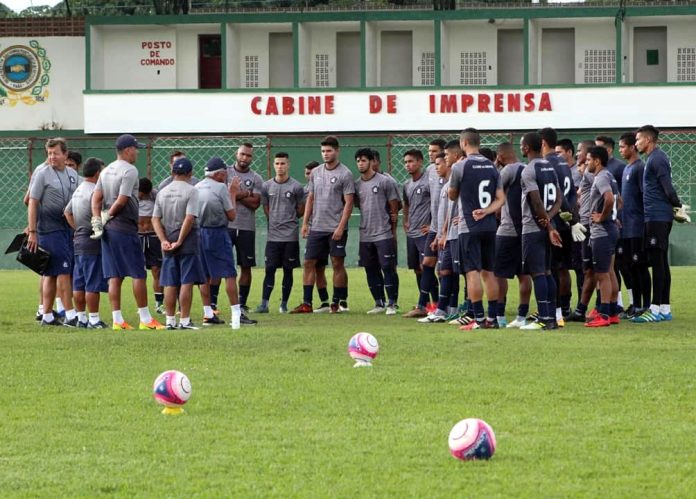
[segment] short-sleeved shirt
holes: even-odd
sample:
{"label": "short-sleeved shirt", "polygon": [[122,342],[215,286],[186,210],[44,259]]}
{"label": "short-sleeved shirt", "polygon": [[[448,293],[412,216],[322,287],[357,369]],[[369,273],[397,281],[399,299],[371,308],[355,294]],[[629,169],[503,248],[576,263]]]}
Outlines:
{"label": "short-sleeved shirt", "polygon": [[391,201],[399,200],[398,192],[395,192],[392,182],[383,174],[375,174],[371,179],[365,180],[358,178],[355,182],[356,205],[360,208],[360,223],[359,230],[361,242],[375,242],[393,237],[392,226],[389,213],[385,210],[385,206]]}
{"label": "short-sleeved shirt", "polygon": [[594,175],[594,181],[591,189],[590,196],[591,212],[602,212],[604,208],[604,194],[611,191],[614,195],[614,206],[610,215],[604,222],[598,223],[592,222],[590,228],[590,237],[593,239],[608,236],[608,231],[610,230],[610,226],[615,225],[617,217],[617,212],[616,208],[617,204],[618,186],[616,180],[611,172],[606,168]]}
{"label": "short-sleeved shirt", "polygon": [[529,197],[530,193],[536,191],[538,192],[545,210],[548,214],[555,202],[562,194],[555,169],[547,159],[536,158],[531,160],[521,173],[521,185],[522,195],[521,199],[522,213],[522,233],[527,234],[539,232],[546,230],[538,224]]}
{"label": "short-sleeved shirt", "polygon": [[438,232],[439,227],[438,222],[438,210],[441,199],[440,193],[447,179],[439,176],[435,164],[430,164],[425,171],[428,179],[431,207],[431,221],[430,232]]}
{"label": "short-sleeved shirt", "polygon": [[[173,182],[174,178],[173,175],[168,176],[168,177],[161,181],[156,191],[160,191]],[[188,180],[187,182],[191,185],[197,185],[200,181],[199,179],[194,176],[191,176]]]}
{"label": "short-sleeved shirt", "polygon": [[[447,229],[447,240],[449,241],[458,239],[458,231],[457,227],[454,223],[454,218],[458,216],[458,201],[450,201],[448,194],[449,184],[449,179],[447,179],[438,195],[439,197],[438,207],[437,234],[438,238],[442,237]],[[445,222],[447,222],[447,226],[445,227]]]}
{"label": "short-sleeved shirt", "polygon": [[411,178],[404,183],[402,191],[403,203],[408,206],[408,216],[409,228],[406,234],[408,237],[417,238],[422,236],[421,227],[427,225],[431,225],[431,199],[428,175],[422,173],[420,177],[415,180]]}
{"label": "short-sleeved shirt", "polygon": [[99,190],[103,192],[102,210],[109,210],[120,194],[129,198],[126,205],[108,222],[105,229],[128,233],[137,233],[138,227],[139,205],[138,194],[139,180],[137,168],[124,160],[116,160],[103,169],[98,180],[95,190]]}
{"label": "short-sleeved shirt", "polygon": [[284,182],[280,183],[274,178],[267,180],[262,184],[261,195],[261,201],[264,206],[268,206],[268,232],[267,241],[288,242],[299,240],[298,231],[299,226],[297,214],[297,208],[305,202],[306,197],[303,186],[294,178],[290,177]]}
{"label": "short-sleeved shirt", "polygon": [[195,188],[198,192],[198,199],[199,209],[197,222],[200,227],[209,228],[216,228],[227,227],[228,224],[227,211],[232,210],[233,207],[229,191],[225,183],[216,181],[211,178],[205,178],[204,180],[196,184]]}
{"label": "short-sleeved shirt", "polygon": [[622,189],[622,181],[624,169],[626,164],[614,157],[610,155],[606,168],[614,177],[617,183],[618,188],[620,193]]}
{"label": "short-sleeved shirt", "polygon": [[506,201],[501,210],[501,221],[497,231],[497,235],[511,237],[520,236],[522,232],[522,201],[521,176],[526,164],[516,162],[507,165],[500,171],[500,179],[503,189],[506,194]]}
{"label": "short-sleeved shirt", "polygon": [[45,162],[36,166],[32,171],[32,173],[29,182],[28,190],[30,191],[37,173],[48,166]]}
{"label": "short-sleeved shirt", "polygon": [[451,188],[457,188],[459,192],[460,218],[463,218],[470,232],[497,232],[497,222],[495,214],[490,214],[475,222],[472,214],[474,210],[487,208],[496,198],[497,191],[502,189],[499,172],[493,163],[483,155],[477,154],[472,154],[463,160],[453,164],[450,180]]}
{"label": "short-sleeved shirt", "polygon": [[667,181],[671,184],[672,173],[670,161],[666,154],[659,148],[655,148],[647,157],[644,169],[643,184],[643,194],[645,221],[664,221],[668,222],[673,220],[673,208],[662,186],[661,181],[663,180]]}
{"label": "short-sleeved shirt", "polygon": [[577,163],[576,163],[570,167],[571,174],[573,181],[573,182],[577,189],[579,186],[582,180],[582,175],[579,170]]}
{"label": "short-sleeved shirt", "polygon": [[[263,182],[263,178],[257,173],[250,169],[243,171],[238,170],[235,164],[227,168],[228,175],[227,180],[228,186],[234,177],[240,177],[240,189],[243,191],[250,191],[254,194],[260,194]],[[228,227],[235,229],[249,231],[255,231],[256,227],[256,218],[255,211],[245,206],[241,202],[237,202],[237,213],[234,221],[229,222]]]}
{"label": "short-sleeved shirt", "polygon": [[154,206],[155,201],[158,190],[153,189],[152,191],[143,198],[139,198],[139,206],[138,213],[139,217],[152,217]]}
{"label": "short-sleeved shirt", "polygon": [[328,169],[325,163],[313,169],[310,176],[308,192],[313,195],[313,207],[311,217],[311,230],[318,232],[334,232],[338,227],[342,216],[345,203],[344,196],[355,194],[355,185],[351,172],[344,164],[340,163],[332,169]]}
{"label": "short-sleeved shirt", "polygon": [[590,192],[594,181],[594,175],[586,170],[582,177],[580,185],[580,208],[579,215],[581,224],[586,226],[590,225],[591,213]]}
{"label": "short-sleeved shirt", "polygon": [[[163,228],[168,241],[173,242],[177,240],[183,223],[186,216],[191,215],[197,217],[199,213],[198,189],[186,182],[175,180],[158,193],[155,203],[153,217],[160,217]],[[198,254],[198,242],[197,223],[195,219],[192,228],[180,248],[176,250],[176,254]]]}
{"label": "short-sleeved shirt", "polygon": [[639,238],[643,237],[644,227],[643,190],[644,163],[639,159],[624,168],[621,196],[623,201],[622,220],[622,234],[624,238]]}
{"label": "short-sleeved shirt", "polygon": [[449,213],[447,239],[447,241],[457,240],[458,236],[458,224],[462,223],[461,219],[456,226],[454,222],[455,217],[459,217],[459,201],[457,200],[454,201],[450,200],[446,190],[450,189],[448,184],[447,187],[443,187],[443,192],[445,193],[447,209]]}
{"label": "short-sleeved shirt", "polygon": [[73,240],[74,242],[74,255],[96,255],[101,253],[101,241],[90,239],[92,214],[91,207],[91,198],[96,186],[95,183],[84,181],[78,187],[73,194],[72,198],[66,207],[64,212],[72,214],[76,227]]}
{"label": "short-sleeved shirt", "polygon": [[[558,153],[553,152],[544,157],[554,168],[562,194],[564,198],[567,209],[573,211],[577,202],[577,193],[570,168],[564,158]],[[554,219],[558,230],[570,230],[570,226],[561,220],[560,213]]]}
{"label": "short-sleeved shirt", "polygon": [[39,233],[46,233],[61,230],[66,230],[70,228],[64,216],[64,211],[77,187],[79,180],[77,173],[71,168],[65,167],[62,171],[49,166],[38,170],[32,177],[30,193],[30,198],[39,201],[37,229]]}

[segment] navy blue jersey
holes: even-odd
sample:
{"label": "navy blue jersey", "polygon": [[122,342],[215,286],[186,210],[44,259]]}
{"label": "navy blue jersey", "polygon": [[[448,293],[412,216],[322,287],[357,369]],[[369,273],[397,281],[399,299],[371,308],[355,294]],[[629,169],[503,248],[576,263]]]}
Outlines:
{"label": "navy blue jersey", "polygon": [[672,181],[671,166],[670,161],[666,154],[659,148],[655,148],[647,158],[644,169],[643,184],[643,193],[644,213],[645,221],[673,221],[673,209],[668,197],[663,186],[663,181],[671,187]]}
{"label": "navy blue jersey", "polygon": [[[557,153],[553,152],[545,156],[545,159],[551,164],[555,171],[564,201],[561,206],[561,211],[573,211],[577,202],[577,193],[570,168],[566,161]],[[561,220],[560,214],[553,218],[558,230],[570,230],[570,226]]]}
{"label": "navy blue jersey", "polygon": [[623,238],[639,238],[643,236],[644,226],[643,185],[644,163],[639,159],[625,167],[623,175],[621,195],[623,200],[622,221],[623,228],[622,232]]}
{"label": "navy blue jersey", "polygon": [[522,217],[522,233],[527,234],[547,230],[537,223],[536,215],[529,200],[530,192],[537,191],[543,204],[544,210],[548,213],[553,207],[556,201],[561,194],[560,185],[555,170],[546,159],[536,158],[531,160],[527,166],[523,169],[521,177],[521,185],[522,195],[521,199]]}
{"label": "navy blue jersey", "polygon": [[614,177],[617,183],[620,194],[622,191],[622,182],[623,174],[626,164],[612,156],[610,156],[606,168]]}
{"label": "navy blue jersey", "polygon": [[496,198],[497,191],[502,189],[498,170],[491,161],[479,154],[472,154],[453,166],[450,181],[451,186],[459,189],[459,198],[461,209],[460,216],[464,217],[469,232],[495,232],[497,228],[497,222],[495,214],[491,214],[478,221],[474,221],[472,213],[474,210],[487,208]]}

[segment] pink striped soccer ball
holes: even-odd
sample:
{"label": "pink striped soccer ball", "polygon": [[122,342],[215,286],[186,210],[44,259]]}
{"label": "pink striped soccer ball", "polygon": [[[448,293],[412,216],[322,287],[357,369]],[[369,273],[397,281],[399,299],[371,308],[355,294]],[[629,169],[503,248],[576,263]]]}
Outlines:
{"label": "pink striped soccer ball", "polygon": [[168,407],[178,407],[182,406],[189,400],[191,393],[191,385],[190,381],[186,375],[176,370],[170,370],[162,373],[158,376],[153,385],[153,396],[158,403]]}
{"label": "pink striped soccer ball", "polygon": [[450,432],[448,442],[452,456],[461,460],[469,460],[488,459],[493,456],[496,448],[496,440],[495,435],[492,429],[487,423],[482,420],[474,418],[470,418],[457,422]]}
{"label": "pink striped soccer ball", "polygon": [[366,362],[370,362],[377,356],[379,349],[379,345],[375,337],[369,333],[365,332],[359,332],[350,339],[348,346],[348,353],[353,359]]}

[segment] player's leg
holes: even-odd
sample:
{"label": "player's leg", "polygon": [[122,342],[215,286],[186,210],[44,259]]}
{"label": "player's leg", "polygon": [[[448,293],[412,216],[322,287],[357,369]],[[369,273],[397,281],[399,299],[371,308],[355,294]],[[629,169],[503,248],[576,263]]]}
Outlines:
{"label": "player's leg", "polygon": [[[416,238],[408,237],[406,239],[407,269],[413,270],[416,277],[417,287],[420,297],[421,283],[421,263],[422,259],[416,243]],[[417,300],[418,305],[411,310],[402,315],[407,318],[421,318],[427,315],[424,305],[420,307],[421,299]],[[426,298],[424,303],[428,303]]]}
{"label": "player's leg", "polygon": [[180,329],[186,329],[192,327],[190,316],[192,304],[193,288],[193,284],[189,283],[185,284],[182,284],[179,289],[179,302],[181,309],[180,323],[179,324]]}
{"label": "player's leg", "polygon": [[280,262],[280,257],[279,252],[283,249],[281,248],[282,242],[267,241],[265,251],[265,270],[262,288],[261,303],[254,311],[258,313],[268,313],[270,308],[268,308],[270,297],[275,285],[275,274]]}
{"label": "player's leg", "polygon": [[378,257],[378,250],[376,244],[372,242],[359,241],[359,251],[358,266],[363,267],[365,273],[367,285],[374,302],[374,307],[366,312],[368,314],[376,314],[385,312],[384,293],[384,283]]}
{"label": "player's leg", "polygon": [[605,327],[610,325],[611,301],[614,296],[613,294],[618,284],[613,284],[612,271],[615,263],[614,250],[616,243],[608,236],[595,238],[590,240],[590,244],[592,249],[593,267],[598,289],[600,293],[600,302],[597,315],[586,323],[586,327]]}
{"label": "player's leg", "polygon": [[[427,274],[429,287],[421,286],[429,290],[430,298],[431,303],[437,303],[439,299],[438,279],[435,276],[435,267],[437,263],[439,255],[437,248],[433,249],[433,243],[436,237],[435,232],[430,232],[426,235],[421,248],[419,246],[421,253],[421,266],[423,273]],[[421,274],[421,282],[423,278]]]}
{"label": "player's leg", "polygon": [[87,327],[88,323],[87,316],[87,303],[85,287],[86,285],[86,262],[83,262],[83,255],[75,255],[74,258],[72,281],[73,297],[78,318],[78,327]]}
{"label": "player's leg", "polygon": [[397,271],[397,249],[395,239],[391,238],[377,242],[377,256],[381,273],[384,279],[384,290],[387,298],[386,315],[396,315],[398,308],[399,282]]}

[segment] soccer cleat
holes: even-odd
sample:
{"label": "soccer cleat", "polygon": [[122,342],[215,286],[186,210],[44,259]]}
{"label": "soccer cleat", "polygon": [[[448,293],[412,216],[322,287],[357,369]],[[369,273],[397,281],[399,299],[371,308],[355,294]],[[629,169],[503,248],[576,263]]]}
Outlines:
{"label": "soccer cleat", "polygon": [[636,314],[636,310],[633,304],[632,303],[629,307],[619,314],[619,318],[623,320],[631,319]]}
{"label": "soccer cleat", "polygon": [[350,311],[349,308],[347,301],[344,300],[339,302],[339,306],[340,312],[348,312]]}
{"label": "soccer cleat", "polygon": [[218,325],[225,324],[225,322],[216,315],[214,315],[210,318],[205,318],[204,316],[202,323],[203,326]]}
{"label": "soccer cleat", "polygon": [[480,322],[476,320],[472,320],[471,322],[465,325],[459,326],[459,330],[467,331],[485,328],[484,322],[482,321]]}
{"label": "soccer cleat", "polygon": [[180,323],[178,326],[178,329],[183,330],[199,330],[199,328],[195,326],[193,322],[189,322],[189,323],[185,325]]}
{"label": "soccer cleat", "polygon": [[330,304],[327,302],[322,302],[320,307],[314,310],[313,312],[316,313],[329,313],[330,311]]}
{"label": "soccer cleat", "polygon": [[491,320],[489,319],[485,319],[482,324],[484,329],[499,329],[499,324],[496,319]]}
{"label": "soccer cleat", "polygon": [[459,318],[454,321],[450,322],[450,324],[463,326],[469,324],[474,321],[474,317],[467,314],[460,316]]}
{"label": "soccer cleat", "polygon": [[609,316],[608,320],[611,325],[616,325],[620,324],[620,319],[619,315],[615,315],[613,316]]}
{"label": "soccer cleat", "polygon": [[544,330],[555,330],[560,329],[556,320],[550,320],[552,321],[547,321],[544,325],[543,331]]}
{"label": "soccer cleat", "polygon": [[47,321],[42,319],[41,324],[42,328],[44,326],[62,326],[63,324],[62,322],[55,318],[51,321]]}
{"label": "soccer cleat", "polygon": [[43,320],[43,314],[39,312],[37,312],[35,316],[35,321],[40,322]]}
{"label": "soccer cleat", "polygon": [[88,328],[89,322],[85,321],[85,322],[78,321],[77,327],[80,328],[84,328],[84,329]]}
{"label": "soccer cleat", "polygon": [[[293,314],[308,313],[313,313],[312,305],[306,303],[302,303],[296,307],[289,313]],[[318,310],[313,311],[318,314]]]}
{"label": "soccer cleat", "polygon": [[416,307],[413,308],[413,309],[406,313],[402,315],[402,317],[407,318],[418,318],[427,317],[427,312],[423,309]]}
{"label": "soccer cleat", "polygon": [[177,330],[177,326],[173,324],[167,324],[165,328],[167,330]]}
{"label": "soccer cleat", "polygon": [[498,324],[500,329],[504,328],[507,328],[508,324],[508,322],[506,318],[502,317],[501,319],[497,319]]}
{"label": "soccer cleat", "polygon": [[670,311],[669,313],[663,314],[665,313],[661,313],[659,314],[660,318],[660,321],[671,321],[672,319],[672,315]]}
{"label": "soccer cleat", "polygon": [[586,315],[577,310],[575,310],[568,316],[567,320],[570,322],[581,322],[583,323],[587,321]]}
{"label": "soccer cleat", "polygon": [[522,321],[516,319],[509,323],[505,326],[507,329],[518,329],[527,324],[526,320],[523,319]]}
{"label": "soccer cleat", "polygon": [[390,316],[392,316],[397,315],[399,306],[395,304],[387,305],[385,315]]}
{"label": "soccer cleat", "polygon": [[288,310],[287,305],[282,305],[282,303],[279,307],[279,312],[280,314],[284,314],[288,313]]}
{"label": "soccer cleat", "polygon": [[244,313],[242,313],[240,317],[240,325],[251,326],[255,325],[259,322],[258,321],[251,319]]}
{"label": "soccer cleat", "polygon": [[446,316],[445,319],[448,324],[454,324],[453,320],[454,321],[455,321],[459,318],[460,314],[458,313],[454,313]]}
{"label": "soccer cleat", "polygon": [[434,313],[437,309],[437,303],[433,302],[429,302],[426,306],[425,308],[426,312],[430,313]]}
{"label": "soccer cleat", "polygon": [[57,312],[59,311],[53,311],[53,314],[55,318],[62,322],[64,321],[66,317],[66,313],[64,309],[63,311]]}
{"label": "soccer cleat", "polygon": [[538,319],[528,323],[525,325],[520,327],[521,330],[527,330],[538,331],[543,330],[546,328],[546,324],[540,320]]}
{"label": "soccer cleat", "polygon": [[250,312],[250,308],[246,305],[240,305],[240,310],[241,308],[242,313],[248,313]]}
{"label": "soccer cleat", "polygon": [[561,319],[557,319],[555,322],[558,328],[563,328],[565,325],[565,321],[562,317]]}
{"label": "soccer cleat", "polygon": [[89,322],[87,328],[90,329],[105,329],[109,326],[107,324],[100,320],[95,324],[91,324],[93,323]]}
{"label": "soccer cleat", "polygon": [[330,314],[337,314],[342,312],[342,311],[339,304],[335,303],[332,303],[330,306]]}
{"label": "soccer cleat", "polygon": [[74,317],[74,318],[70,320],[66,320],[63,322],[63,326],[71,328],[76,328],[78,327],[78,323],[79,321],[77,316]]}
{"label": "soccer cleat", "polygon": [[599,315],[599,312],[597,308],[594,308],[587,314],[586,315],[587,320],[590,321]]}
{"label": "soccer cleat", "polygon": [[631,319],[631,322],[637,323],[661,322],[662,318],[660,313],[654,314],[649,308],[644,313]]}
{"label": "soccer cleat", "polygon": [[386,310],[386,308],[380,305],[376,305],[375,307],[371,309],[366,312],[368,315],[372,315],[384,313]]}
{"label": "soccer cleat", "polygon": [[165,329],[165,326],[160,323],[160,322],[153,318],[147,323],[140,322],[139,327],[140,330],[161,330]]}
{"label": "soccer cleat", "polygon": [[211,308],[213,311],[214,315],[219,315],[220,312],[216,304],[211,304]]}
{"label": "soccer cleat", "polygon": [[256,313],[269,313],[269,310],[267,306],[260,305],[253,311]]}
{"label": "soccer cleat", "polygon": [[446,316],[437,314],[436,313],[432,313],[427,316],[427,317],[419,319],[418,318],[418,322],[423,323],[445,323],[446,321]]}
{"label": "soccer cleat", "polygon": [[133,330],[134,328],[126,322],[124,321],[120,323],[114,322],[111,329],[115,330]]}
{"label": "soccer cleat", "polygon": [[164,305],[162,304],[157,304],[156,309],[155,307],[155,312],[162,315],[165,315],[166,311]]}
{"label": "soccer cleat", "polygon": [[599,314],[591,320],[585,323],[585,327],[607,327],[611,325],[611,323],[608,317],[601,314]]}

